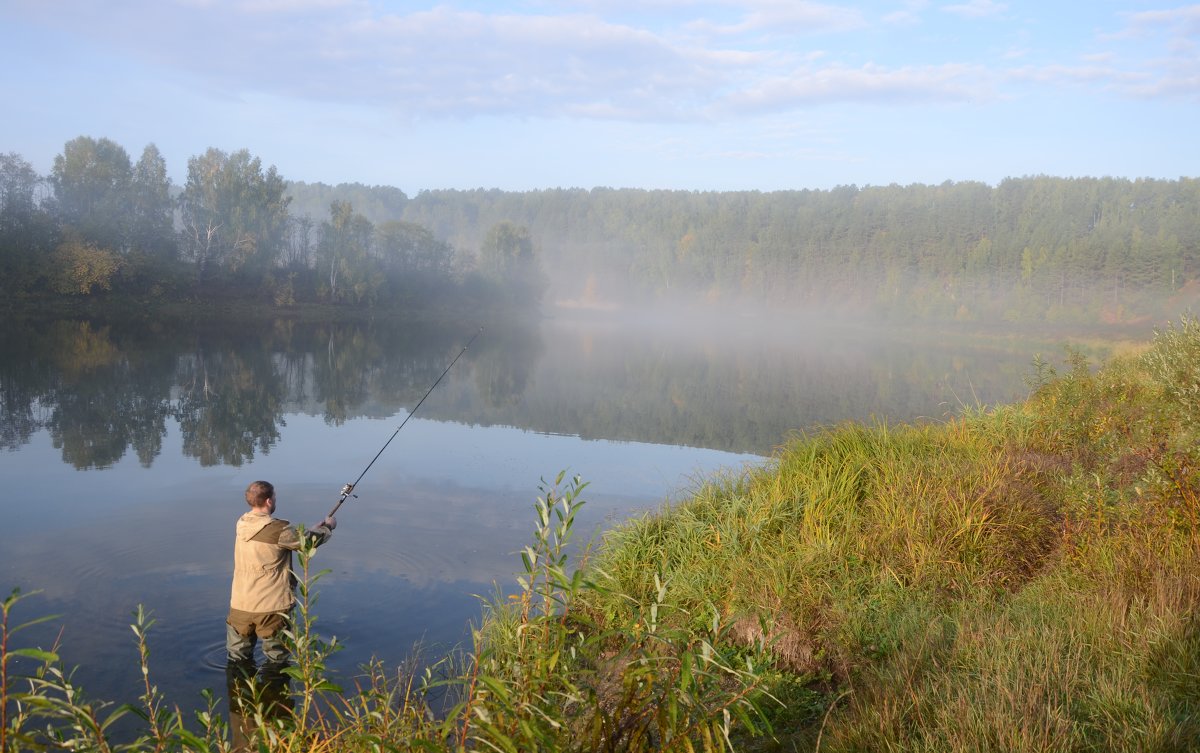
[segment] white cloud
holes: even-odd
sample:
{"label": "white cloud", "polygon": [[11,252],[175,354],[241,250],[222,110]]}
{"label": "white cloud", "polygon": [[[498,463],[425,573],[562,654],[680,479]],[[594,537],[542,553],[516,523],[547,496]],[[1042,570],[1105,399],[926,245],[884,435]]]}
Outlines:
{"label": "white cloud", "polygon": [[1133,84],[1143,79],[1139,74],[1124,72],[1110,66],[1096,65],[1046,65],[1044,66],[1028,66],[1012,69],[1007,72],[1007,77],[1012,80],[1050,85],[1098,83],[1105,84]]}
{"label": "white cloud", "polygon": [[864,27],[866,23],[862,13],[856,9],[817,3],[781,0],[760,0],[736,5],[745,5],[745,13],[736,21],[729,23],[716,22],[702,18],[687,23],[685,28],[694,32],[719,36],[732,36],[764,32],[772,34],[812,33],[846,31]]}
{"label": "white cloud", "polygon": [[1136,12],[1125,15],[1126,24],[1120,32],[1102,37],[1106,41],[1126,43],[1126,54],[1145,55],[1146,50],[1152,52],[1152,56],[1144,56],[1127,65],[1138,74],[1122,82],[1122,90],[1133,96],[1145,98],[1188,98],[1200,100],[1200,5],[1190,5],[1177,8]]}
{"label": "white cloud", "polygon": [[1130,25],[1135,28],[1168,27],[1178,33],[1188,35],[1200,35],[1200,5],[1192,5],[1172,9],[1145,11],[1132,13],[1128,16]]}
{"label": "white cloud", "polygon": [[821,68],[801,68],[787,76],[766,80],[747,90],[730,96],[721,104],[724,111],[768,111],[835,103],[888,103],[959,102],[986,99],[992,96],[992,85],[988,71],[975,66],[950,64],[940,66],[889,68],[873,65],[856,68],[834,65]]}
{"label": "white cloud", "polygon": [[1005,74],[1009,80],[1057,89],[1067,86],[1081,87],[1087,89],[1101,88],[1127,96],[1144,99],[1168,99],[1189,98],[1200,101],[1200,68],[1196,64],[1180,65],[1165,63],[1148,67],[1144,70],[1127,70],[1104,64],[1108,56],[1096,56],[1095,64],[1030,66],[1012,69]]}
{"label": "white cloud", "polygon": [[1166,76],[1145,84],[1130,86],[1127,91],[1132,95],[1151,99],[1162,98],[1189,98],[1200,102],[1200,73],[1193,72],[1189,74]]}
{"label": "white cloud", "polygon": [[911,26],[920,22],[922,13],[928,8],[930,4],[929,0],[906,0],[901,9],[887,14],[883,16],[883,20],[886,24],[900,26]]}
{"label": "white cloud", "polygon": [[181,7],[202,9],[212,12],[219,11],[254,14],[294,14],[356,6],[362,6],[362,0],[168,0],[165,5],[176,5]]}
{"label": "white cloud", "polygon": [[[548,16],[492,15],[441,8],[408,15],[374,19],[347,29],[337,46],[343,67],[361,76],[379,95],[430,114],[517,113],[546,116],[586,113],[591,117],[671,118],[718,83],[723,75],[705,51],[680,48],[647,31],[606,22],[591,16]],[[751,65],[757,56],[719,56],[723,66]],[[356,96],[369,94],[361,87]]]}
{"label": "white cloud", "polygon": [[969,0],[965,3],[941,6],[943,11],[956,15],[969,18],[981,18],[1001,15],[1008,9],[1008,5],[1004,3],[999,3],[992,0]]}
{"label": "white cloud", "polygon": [[[932,6],[928,0],[895,3],[881,24],[850,5],[782,0],[674,0],[529,2],[504,11],[466,10],[451,3],[400,11],[366,0],[116,0],[102,5],[86,0],[62,0],[53,4],[14,0],[13,11],[71,33],[95,47],[184,74],[199,87],[231,99],[290,99],[342,107],[376,108],[408,121],[499,115],[672,122],[700,118],[740,118],[744,112],[777,111],[844,102],[900,103],[977,101],[1005,95],[996,89],[1007,81],[1048,86],[1086,85],[1143,96],[1174,96],[1194,90],[1198,71],[1192,34],[1200,20],[1200,5],[1123,16],[1125,28],[1171,36],[1171,43],[1154,48],[1163,60],[1109,58],[993,72],[969,59],[928,60],[937,50],[921,49],[922,65],[905,65],[904,58],[863,64],[873,50],[846,32],[868,30],[883,50],[911,32],[894,24],[913,24]],[[1008,6],[995,0],[966,0],[939,9],[975,18],[1003,14]],[[805,49],[795,38],[825,32],[820,49]],[[1024,48],[1010,48],[1007,60],[1026,54]],[[628,12],[620,21],[614,7]]]}

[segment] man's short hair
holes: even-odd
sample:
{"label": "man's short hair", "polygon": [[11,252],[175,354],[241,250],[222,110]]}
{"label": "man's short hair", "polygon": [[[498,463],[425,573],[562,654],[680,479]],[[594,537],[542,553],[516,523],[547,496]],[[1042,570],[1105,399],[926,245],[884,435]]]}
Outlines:
{"label": "man's short hair", "polygon": [[247,488],[245,494],[245,498],[248,505],[252,507],[260,507],[273,497],[275,493],[273,485],[268,482],[259,480],[251,483]]}

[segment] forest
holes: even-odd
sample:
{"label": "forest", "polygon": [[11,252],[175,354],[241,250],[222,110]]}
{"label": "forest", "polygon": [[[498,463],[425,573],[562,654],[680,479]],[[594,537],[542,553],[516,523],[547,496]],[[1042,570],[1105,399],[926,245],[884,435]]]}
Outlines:
{"label": "forest", "polygon": [[319,219],[289,211],[288,183],[273,166],[264,168],[260,159],[243,150],[228,153],[213,147],[188,160],[186,183],[173,186],[164,157],[152,143],[134,163],[124,148],[110,139],[82,136],[67,142],[48,176],[40,176],[24,158],[14,153],[0,154],[0,289],[11,302],[52,298],[129,298],[154,301],[245,302],[284,308],[315,302],[353,308],[375,307],[410,308],[463,302],[513,309],[538,301],[545,287],[528,230],[502,221],[488,230],[477,247],[465,253],[434,237],[425,227],[398,220],[372,223],[347,201],[331,197]]}
{"label": "forest", "polygon": [[1128,322],[1175,313],[1195,300],[1200,246],[1200,180],[1183,178],[1176,181],[1040,177],[1008,178],[995,187],[980,183],[865,187],[847,186],[821,191],[703,193],[635,190],[457,191],[422,192],[407,203],[403,216],[452,243],[470,245],[499,217],[527,226],[544,253],[544,263],[554,281],[573,274],[577,289],[559,286],[567,298],[604,300],[632,294],[645,298],[686,297],[699,301],[816,309],[926,320],[1037,322]]}
{"label": "forest", "polygon": [[1193,304],[1200,295],[1200,179],[1173,180],[1032,176],[1008,178],[995,185],[961,182],[765,192],[708,192],[564,188],[517,192],[494,190],[424,190],[411,197],[396,187],[291,182],[247,151],[209,150],[188,160],[186,184],[173,186],[162,153],[149,144],[136,162],[112,140],[82,136],[67,142],[48,176],[39,175],[20,154],[0,154],[0,286],[10,299],[121,296],[165,300],[242,297],[280,308],[321,302],[354,308],[402,308],[487,302],[534,309],[544,295],[558,304],[603,310],[659,302],[772,310],[815,309],[850,315],[945,321],[1136,323],[1171,315]]}

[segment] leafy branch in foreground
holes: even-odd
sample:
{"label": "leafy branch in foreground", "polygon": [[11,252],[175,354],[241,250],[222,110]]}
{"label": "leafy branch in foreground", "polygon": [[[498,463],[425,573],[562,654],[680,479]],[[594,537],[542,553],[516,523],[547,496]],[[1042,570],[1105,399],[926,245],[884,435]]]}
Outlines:
{"label": "leafy branch in foreground", "polygon": [[576,476],[562,489],[565,474],[560,473],[551,485],[543,483],[535,508],[537,517],[532,544],[521,552],[524,573],[517,579],[521,589],[506,599],[492,599],[482,630],[477,631],[471,672],[458,680],[463,698],[451,715],[458,722],[457,749],[621,751],[664,750],[731,750],[731,732],[738,723],[751,732],[762,730],[764,719],[758,708],[762,681],[749,651],[732,651],[716,611],[707,633],[668,628],[660,620],[668,585],[660,580],[656,598],[645,605],[625,596],[632,603],[628,620],[604,620],[580,608],[582,593],[608,591],[604,573],[568,568],[569,550],[585,484]]}
{"label": "leafy branch in foreground", "polygon": [[[144,682],[141,707],[94,700],[73,679],[74,670],[68,670],[62,664],[56,646],[50,650],[31,647],[13,648],[11,638],[26,628],[55,619],[53,615],[39,617],[14,626],[10,622],[18,603],[31,595],[15,590],[4,600],[0,649],[0,753],[23,750],[126,751],[226,751],[224,725],[216,713],[213,695],[206,691],[207,710],[196,715],[202,730],[199,735],[186,728],[184,715],[178,707],[168,707],[151,678],[146,634],[155,621],[139,605],[132,628],[138,640],[140,666]],[[118,722],[131,714],[145,721],[148,728],[130,743],[121,744],[114,741],[114,730]],[[35,663],[29,672],[15,674],[13,670],[22,659]]]}

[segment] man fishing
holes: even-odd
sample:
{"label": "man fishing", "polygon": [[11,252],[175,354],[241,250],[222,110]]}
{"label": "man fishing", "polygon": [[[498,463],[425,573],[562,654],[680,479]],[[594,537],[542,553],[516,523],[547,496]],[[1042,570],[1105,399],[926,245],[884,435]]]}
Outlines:
{"label": "man fishing", "polygon": [[[262,649],[267,661],[263,670],[279,670],[288,663],[288,653],[282,634],[288,628],[290,612],[295,603],[294,590],[296,583],[292,570],[292,552],[302,546],[301,533],[287,521],[272,517],[276,509],[276,495],[273,485],[265,481],[253,481],[246,490],[245,499],[250,508],[237,522],[234,552],[234,567],[226,645],[229,666],[252,669],[254,665],[253,652],[258,639],[262,638]],[[332,513],[319,524],[302,534],[319,546],[328,541],[337,523]]]}
{"label": "man fishing", "polygon": [[[234,570],[230,611],[227,620],[227,651],[229,668],[253,668],[253,649],[259,637],[263,640],[263,652],[267,660],[264,675],[286,666],[288,657],[286,646],[282,640],[295,599],[293,591],[296,584],[291,568],[291,553],[301,547],[301,534],[285,520],[272,518],[276,504],[274,486],[264,481],[255,481],[246,489],[245,498],[251,509],[238,520],[234,554]],[[336,524],[335,513],[352,494],[353,490],[450,370],[482,332],[481,326],[433,383],[354,482],[343,486],[340,499],[322,522],[303,534],[319,546],[329,539]]]}

